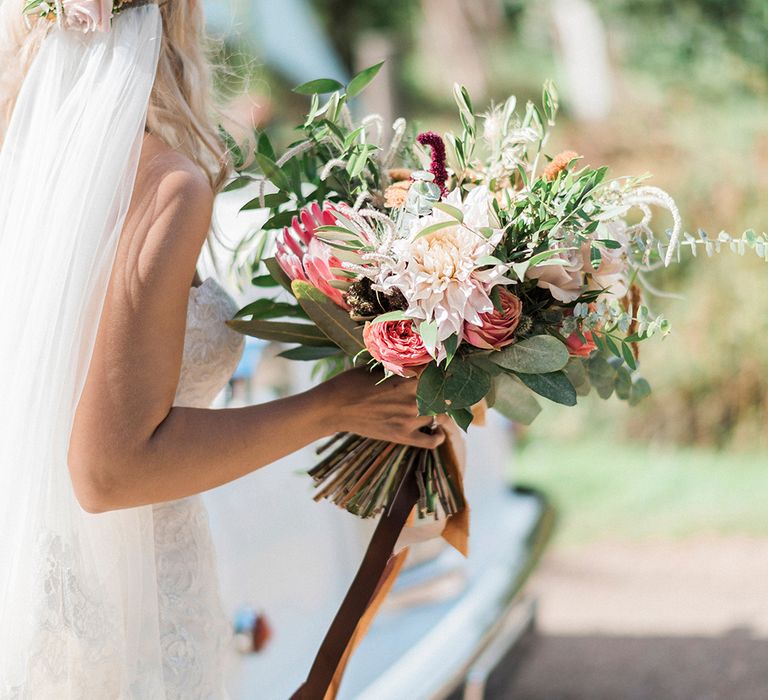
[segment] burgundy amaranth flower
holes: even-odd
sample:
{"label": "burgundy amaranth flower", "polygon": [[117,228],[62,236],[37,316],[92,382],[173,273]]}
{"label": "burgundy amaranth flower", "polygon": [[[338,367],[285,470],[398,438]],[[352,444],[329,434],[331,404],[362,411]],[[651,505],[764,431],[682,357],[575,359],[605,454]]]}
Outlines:
{"label": "burgundy amaranth flower", "polygon": [[447,193],[446,186],[448,175],[446,168],[446,152],[445,145],[442,138],[434,132],[425,132],[418,135],[417,142],[422,145],[431,147],[432,151],[432,158],[430,167],[430,171],[434,176],[434,181],[440,188],[443,196]]}

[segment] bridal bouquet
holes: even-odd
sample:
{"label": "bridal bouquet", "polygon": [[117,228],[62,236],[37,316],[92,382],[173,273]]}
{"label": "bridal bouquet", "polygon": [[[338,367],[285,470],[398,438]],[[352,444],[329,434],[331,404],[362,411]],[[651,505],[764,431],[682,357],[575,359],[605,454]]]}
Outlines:
{"label": "bridal bouquet", "polygon": [[[229,189],[241,188],[256,178],[260,191],[242,209],[267,208],[271,215],[262,230],[243,244],[255,252],[256,287],[283,286],[282,298],[260,299],[241,310],[231,325],[241,333],[294,345],[282,355],[295,360],[322,360],[338,370],[353,364],[380,365],[386,375],[400,375],[418,382],[418,409],[422,415],[448,414],[465,430],[473,420],[472,408],[483,401],[511,419],[528,425],[540,411],[539,396],[569,406],[594,389],[603,399],[613,395],[634,404],[650,393],[649,383],[638,374],[638,344],[670,330],[666,320],[651,313],[641,297],[645,273],[678,258],[681,246],[753,248],[767,258],[766,240],[749,232],[740,240],[682,235],[680,215],[670,195],[637,177],[607,178],[607,168],[587,166],[576,152],[567,151],[548,158],[544,149],[559,106],[553,85],[544,85],[541,103],[518,107],[514,97],[478,115],[464,87],[454,88],[461,130],[444,134],[411,131],[401,118],[389,129],[376,114],[355,123],[346,104],[376,75],[378,65],[356,76],[347,87],[330,80],[311,81],[296,90],[311,97],[311,106],[298,140],[278,159],[266,134],[259,135],[250,165],[244,150],[228,140],[240,174]],[[414,469],[419,486],[419,514],[452,515],[464,507],[460,476],[442,453],[381,442],[352,435],[339,435],[323,448],[328,454],[311,472],[319,488],[318,494],[363,517],[374,516],[390,504],[406,473]],[[666,210],[670,227],[659,235],[652,228],[653,210]],[[274,257],[263,257],[274,238]]]}

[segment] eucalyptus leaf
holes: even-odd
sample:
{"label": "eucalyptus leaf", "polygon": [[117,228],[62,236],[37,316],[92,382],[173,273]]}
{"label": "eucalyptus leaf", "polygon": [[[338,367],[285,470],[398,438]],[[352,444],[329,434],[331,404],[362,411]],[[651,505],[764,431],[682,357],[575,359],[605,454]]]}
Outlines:
{"label": "eucalyptus leaf", "polygon": [[517,375],[523,383],[536,393],[556,403],[568,406],[574,406],[577,402],[577,396],[576,391],[564,372],[560,371],[540,374],[531,374],[519,373]]}
{"label": "eucalyptus leaf", "polygon": [[417,331],[429,352],[433,352],[437,346],[438,332],[437,323],[434,321],[429,322],[427,321],[423,321],[418,326]]}
{"label": "eucalyptus leaf", "polygon": [[621,347],[622,355],[626,363],[630,369],[635,370],[637,369],[637,363],[631,347],[630,345],[624,342]]}
{"label": "eucalyptus leaf", "polygon": [[479,257],[475,262],[475,266],[478,267],[504,265],[505,263],[497,257],[490,255]]}
{"label": "eucalyptus leaf", "polygon": [[434,415],[471,407],[483,399],[491,389],[491,376],[472,363],[458,357],[446,368],[442,368],[432,361],[420,375],[417,391],[417,402],[420,415]]}
{"label": "eucalyptus leaf", "polygon": [[616,370],[602,355],[595,355],[586,361],[589,379],[601,398],[606,399],[613,393],[616,375]]}
{"label": "eucalyptus leaf", "polygon": [[449,410],[448,414],[456,423],[460,428],[466,432],[473,421],[474,415],[470,409],[458,409],[456,410]]}
{"label": "eucalyptus leaf", "polygon": [[651,394],[651,388],[647,380],[639,377],[632,385],[630,392],[629,402],[632,406],[636,405],[645,398]]}
{"label": "eucalyptus leaf", "polygon": [[446,361],[446,366],[450,364],[455,356],[460,342],[458,335],[455,334],[448,337],[444,342],[444,348],[447,354]]}
{"label": "eucalyptus leaf", "polygon": [[506,374],[500,374],[493,379],[494,397],[492,407],[508,419],[512,421],[529,426],[542,410],[541,406],[531,391],[514,375]]}
{"label": "eucalyptus leaf", "polygon": [[492,362],[489,358],[490,353],[473,353],[467,356],[467,360],[476,365],[490,375],[495,376],[506,372],[500,366]]}
{"label": "eucalyptus leaf", "polygon": [[625,367],[621,367],[617,370],[615,382],[615,391],[618,398],[625,401],[630,399],[632,384],[632,379],[630,374]]}
{"label": "eucalyptus leaf", "polygon": [[566,374],[576,390],[578,396],[585,396],[589,394],[591,390],[591,383],[584,362],[579,358],[570,358],[568,363],[564,369]]}
{"label": "eucalyptus leaf", "polygon": [[[605,342],[608,349],[615,357],[621,358],[621,352],[615,340],[609,335],[605,333],[604,338]],[[594,332],[592,336],[596,335]]]}
{"label": "eucalyptus leaf", "polygon": [[558,339],[549,335],[538,335],[526,339],[506,347],[500,351],[491,355],[490,359],[504,369],[521,373],[538,374],[553,372],[563,369],[568,362],[569,356],[566,346]]}

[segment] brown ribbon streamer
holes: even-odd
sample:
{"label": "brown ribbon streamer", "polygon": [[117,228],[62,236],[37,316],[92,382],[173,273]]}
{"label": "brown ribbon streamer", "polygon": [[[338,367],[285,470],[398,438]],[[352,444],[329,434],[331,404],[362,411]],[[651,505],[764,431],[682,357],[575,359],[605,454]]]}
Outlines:
{"label": "brown ribbon streamer", "polygon": [[340,670],[346,662],[353,648],[357,630],[368,609],[376,600],[378,591],[388,582],[387,567],[397,540],[413,508],[418,501],[419,493],[414,472],[412,468],[406,475],[389,510],[381,517],[357,574],[322,643],[306,681],[294,694],[290,700],[324,700],[329,690],[340,682]]}
{"label": "brown ribbon streamer", "polygon": [[386,598],[394,585],[405,562],[408,554],[408,549],[406,548],[390,559],[380,580],[377,591],[367,610],[361,619],[338,667],[333,679],[331,686],[327,692],[324,700],[335,700],[338,694],[348,662],[357,647],[363,640]]}
{"label": "brown ribbon streamer", "polygon": [[[391,506],[380,519],[359,569],[322,643],[306,681],[292,696],[290,700],[334,700],[338,692],[346,666],[354,650],[366,634],[381,605],[392,587],[405,561],[407,549],[393,556],[393,550],[419,498],[419,491],[413,467],[406,475]],[[464,510],[448,518],[442,537],[466,557],[468,552],[469,507],[465,506]],[[449,438],[440,447],[441,455],[458,489],[463,493],[463,476],[459,454]]]}

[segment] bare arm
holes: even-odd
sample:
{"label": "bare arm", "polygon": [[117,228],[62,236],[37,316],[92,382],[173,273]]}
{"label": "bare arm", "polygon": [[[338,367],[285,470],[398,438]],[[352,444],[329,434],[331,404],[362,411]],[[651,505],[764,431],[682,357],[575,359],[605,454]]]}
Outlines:
{"label": "bare arm", "polygon": [[69,466],[76,494],[86,511],[96,512],[161,502],[195,494],[228,482],[276,460],[324,436],[340,430],[430,447],[444,439],[443,435],[428,436],[418,431],[430,420],[416,417],[414,381],[396,379],[375,387],[375,379],[362,370],[348,372],[316,388],[293,397],[247,408],[216,410],[172,407],[182,358],[188,296],[198,254],[209,228],[213,196],[208,185],[190,165],[180,161],[169,169],[166,158],[162,167],[144,163],[118,251],[86,384],[77,412],[70,444]]}

